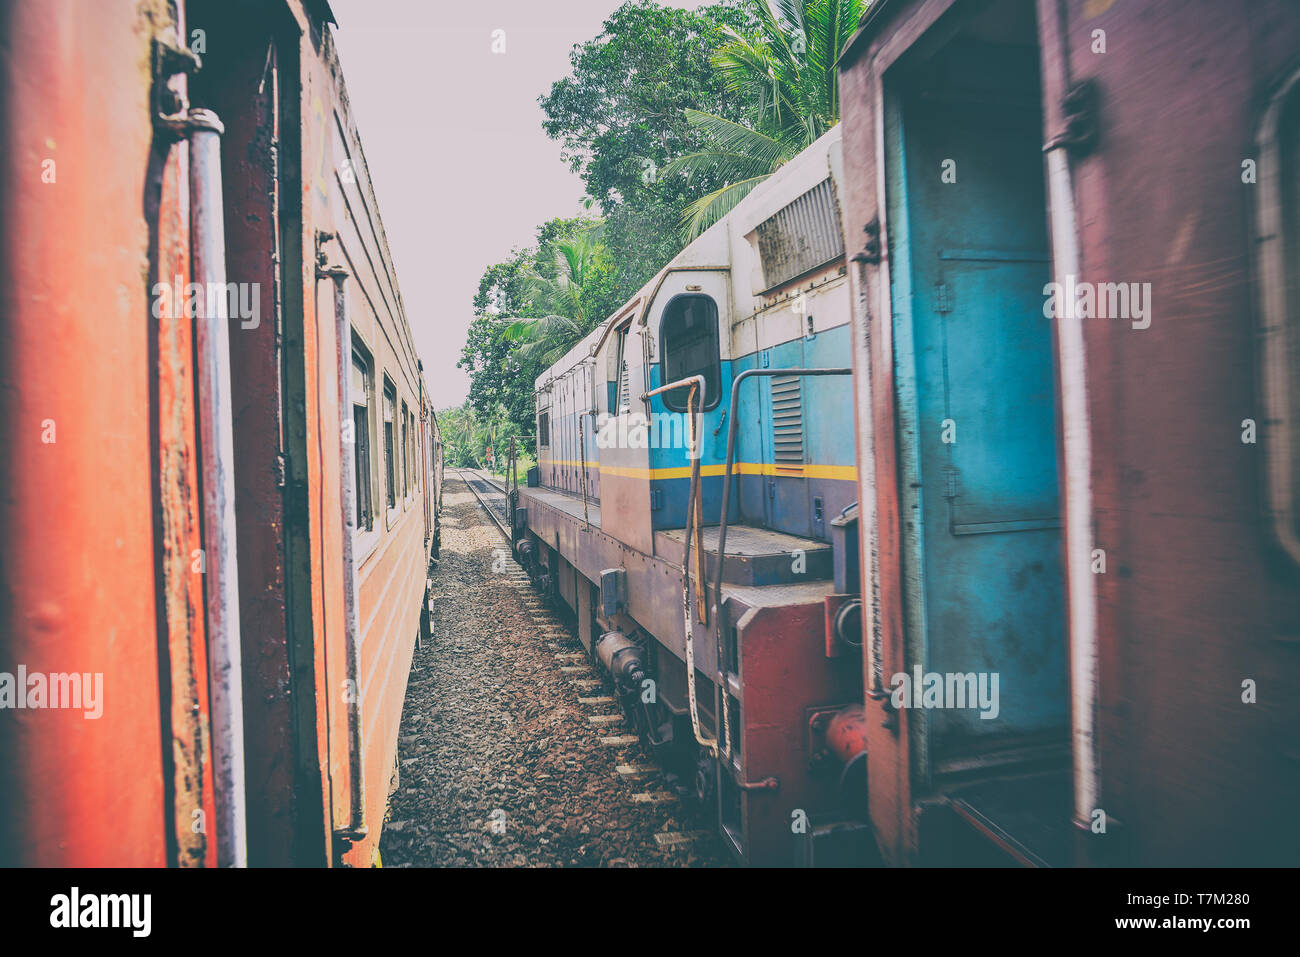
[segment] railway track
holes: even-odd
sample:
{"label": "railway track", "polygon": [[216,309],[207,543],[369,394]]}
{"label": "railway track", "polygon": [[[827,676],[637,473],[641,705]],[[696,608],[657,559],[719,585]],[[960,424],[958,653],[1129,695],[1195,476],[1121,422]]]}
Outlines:
{"label": "railway track", "polygon": [[[451,470],[473,495],[448,500],[443,559],[435,576],[435,644],[414,671],[404,716],[400,762],[403,780],[413,785],[394,796],[393,824],[384,849],[385,865],[486,864],[581,866],[727,866],[727,853],[696,809],[681,800],[624,719],[605,677],[563,619],[536,590],[526,573],[477,516],[485,511],[500,535],[505,535],[505,490],[473,470]],[[489,766],[493,776],[473,785]]]}
{"label": "railway track", "polygon": [[456,469],[457,474],[474,495],[480,505],[506,540],[511,540],[506,490],[476,470],[470,469]]}

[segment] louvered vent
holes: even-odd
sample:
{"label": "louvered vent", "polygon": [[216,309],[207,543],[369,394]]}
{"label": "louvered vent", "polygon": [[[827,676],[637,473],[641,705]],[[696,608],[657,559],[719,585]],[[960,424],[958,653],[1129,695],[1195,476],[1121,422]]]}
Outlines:
{"label": "louvered vent", "polygon": [[616,414],[624,414],[630,411],[630,397],[629,392],[630,388],[628,363],[625,360],[622,364],[622,368],[620,380],[618,408]]}
{"label": "louvered vent", "polygon": [[778,376],[771,379],[774,444],[774,460],[776,465],[790,467],[804,465],[804,435],[801,385],[803,378],[796,376]]}
{"label": "louvered vent", "polygon": [[779,211],[757,227],[758,246],[765,284],[769,290],[844,256],[844,246],[832,183],[828,178]]}

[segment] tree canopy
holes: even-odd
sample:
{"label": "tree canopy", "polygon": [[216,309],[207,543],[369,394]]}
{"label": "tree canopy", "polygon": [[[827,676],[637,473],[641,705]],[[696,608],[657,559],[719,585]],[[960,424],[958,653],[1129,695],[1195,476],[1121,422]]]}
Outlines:
{"label": "tree canopy", "polygon": [[527,450],[534,451],[533,385],[539,373],[631,297],[679,252],[684,242],[730,210],[751,188],[839,121],[835,61],[870,0],[773,0],[725,0],[690,12],[645,0],[627,0],[604,23],[600,34],[570,50],[570,71],[539,98],[545,132],[562,145],[562,157],[582,179],[598,216],[554,219],[537,227],[535,242],[485,270],[474,303],[474,315],[459,364],[471,374],[468,408],[481,419],[496,417],[518,431]]}

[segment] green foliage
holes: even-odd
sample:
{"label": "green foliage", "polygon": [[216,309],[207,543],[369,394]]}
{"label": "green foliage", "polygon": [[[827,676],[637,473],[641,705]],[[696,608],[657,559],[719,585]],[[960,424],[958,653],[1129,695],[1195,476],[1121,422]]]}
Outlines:
{"label": "green foliage", "polygon": [[740,120],[744,111],[710,62],[713,50],[726,41],[726,30],[750,30],[756,25],[752,14],[740,0],[729,0],[690,11],[661,6],[648,0],[628,0],[609,17],[598,37],[572,48],[570,75],[556,82],[539,101],[546,116],[544,131],[563,145],[562,155],[582,178],[606,218],[603,240],[613,266],[605,296],[596,299],[601,320],[628,300],[681,249],[678,221],[686,204],[726,183],[724,179],[706,170],[691,180],[663,175],[674,158],[706,147],[707,139],[687,118],[687,110],[701,111]]}
{"label": "green foliage", "polygon": [[467,399],[461,406],[437,412],[447,467],[485,468],[487,460],[487,450],[492,449],[495,455],[498,471],[504,468],[510,443],[514,441],[521,456],[521,475],[526,469],[525,464],[533,461],[522,449],[522,437],[517,428],[499,414],[484,415],[477,412]]}
{"label": "green foliage", "polygon": [[656,173],[672,159],[702,145],[701,137],[682,116],[687,108],[740,118],[725,85],[710,63],[711,52],[725,40],[725,29],[750,28],[753,19],[733,0],[693,11],[661,6],[649,0],[628,0],[611,15],[596,38],[574,46],[570,56],[572,72],[538,100],[546,116],[544,131],[563,145],[562,156],[584,180],[591,195],[607,214],[618,205],[674,205],[682,190],[681,183],[665,183]]}
{"label": "green foliage", "polygon": [[733,209],[740,200],[778,168],[838,123],[840,110],[835,63],[869,5],[869,0],[776,0],[776,13],[766,0],[748,0],[757,27],[748,31],[724,27],[725,40],[712,55],[712,66],[736,100],[745,105],[745,119],[738,123],[730,116],[688,109],[685,116],[707,141],[703,149],[678,157],[665,171],[667,175],[681,174],[690,183],[706,175],[724,181],[687,205],[682,220],[688,240],[694,238]]}
{"label": "green foliage", "polygon": [[545,367],[554,363],[595,326],[602,316],[593,310],[593,297],[599,294],[602,278],[611,270],[604,246],[599,241],[600,225],[595,225],[569,237],[558,238],[550,245],[554,252],[554,275],[535,274],[525,278],[524,294],[530,307],[546,313],[539,318],[516,318],[506,328],[503,335],[507,340],[520,343],[518,354],[522,361],[535,360]]}
{"label": "green foliage", "polygon": [[[549,357],[557,343],[553,339],[532,349],[521,349],[530,320],[543,320],[537,331],[554,334],[556,310],[576,310],[581,323],[566,330],[573,337],[560,351],[560,355],[590,328],[603,317],[598,303],[608,283],[609,263],[592,235],[598,224],[586,218],[554,219],[537,228],[537,245],[514,250],[509,260],[487,267],[474,300],[474,313],[458,365],[469,372],[471,385],[467,401],[476,416],[509,424],[527,451],[535,451],[533,386],[537,377],[554,359]],[[579,269],[579,282],[574,283],[568,269]]]}

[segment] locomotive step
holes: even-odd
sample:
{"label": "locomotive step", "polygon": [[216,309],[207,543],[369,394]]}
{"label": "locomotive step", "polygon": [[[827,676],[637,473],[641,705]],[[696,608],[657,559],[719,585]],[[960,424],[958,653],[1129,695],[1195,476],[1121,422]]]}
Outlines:
{"label": "locomotive step", "polygon": [[[831,544],[743,524],[728,525],[726,545],[727,551],[723,580],[728,584],[760,586],[782,584],[793,584],[830,579],[833,573]],[[659,554],[680,556],[685,543],[685,529],[669,529],[656,532],[656,548]],[[710,579],[715,578],[717,572],[719,527],[709,526],[703,529],[703,547]]]}

